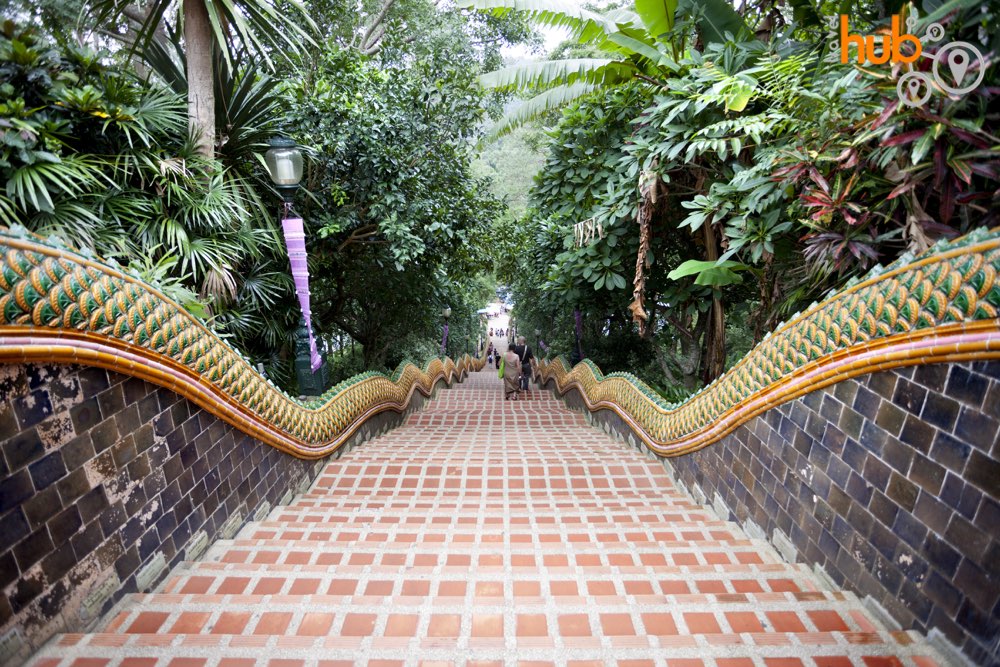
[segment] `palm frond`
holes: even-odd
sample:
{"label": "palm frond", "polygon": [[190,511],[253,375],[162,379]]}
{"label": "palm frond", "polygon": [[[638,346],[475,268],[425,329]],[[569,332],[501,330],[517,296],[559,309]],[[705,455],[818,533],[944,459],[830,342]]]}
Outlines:
{"label": "palm frond", "polygon": [[161,78],[166,85],[177,94],[183,95],[187,93],[186,60],[179,35],[174,34],[165,42],[154,40],[147,45],[142,54],[143,61],[150,67],[151,71]]}
{"label": "palm frond", "polygon": [[182,98],[172,91],[163,89],[151,89],[145,91],[141,98],[134,104],[124,109],[125,113],[116,114],[104,122],[105,129],[113,126],[116,130],[122,133],[131,148],[140,145],[147,147],[155,145],[166,136],[182,134],[186,128],[185,115],[185,105]]}
{"label": "palm frond", "polygon": [[236,298],[238,289],[232,266],[223,265],[211,268],[206,272],[201,285],[201,294],[214,300],[222,303],[233,302]]}
{"label": "palm frond", "polygon": [[580,80],[591,83],[614,83],[630,76],[635,71],[634,67],[616,60],[596,58],[581,58],[575,59],[536,61],[529,62],[480,75],[479,80],[484,87],[505,90],[518,88],[543,87],[559,84],[570,84]]}
{"label": "palm frond", "polygon": [[[607,33],[616,31],[618,27],[612,18],[583,8],[571,0],[458,0],[457,6],[466,9],[474,9],[487,12],[495,16],[502,17],[512,12],[519,12],[529,15],[532,21],[541,26],[567,29],[576,41],[586,43],[603,38]],[[631,13],[614,14],[615,18],[627,19]]]}
{"label": "palm frond", "polygon": [[[252,49],[270,67],[274,67],[268,55],[270,51],[299,53],[306,46],[318,46],[311,36],[319,30],[302,4],[296,0],[286,0],[280,11],[276,5],[266,0],[205,0],[216,41],[229,46],[223,53],[228,64],[233,65],[232,56],[246,48]],[[284,11],[285,6],[296,11]]]}
{"label": "palm frond", "polygon": [[653,37],[658,39],[673,29],[678,0],[635,0],[635,7],[648,33]]}
{"label": "palm frond", "polygon": [[[55,205],[53,197],[60,193],[73,197],[82,193],[97,184],[101,179],[101,173],[98,165],[93,160],[80,156],[68,156],[61,158],[52,154],[35,151],[36,162],[22,165],[11,173],[7,183],[7,196],[20,208],[25,211],[31,209],[42,212],[51,212]],[[49,156],[43,161],[40,156]]]}
{"label": "palm frond", "polygon": [[35,215],[31,221],[31,228],[37,233],[43,236],[57,236],[74,247],[95,249],[95,238],[98,234],[103,221],[96,217],[88,204],[78,199],[57,199],[51,210],[41,212]]}
{"label": "palm frond", "polygon": [[215,84],[216,118],[219,132],[223,139],[221,150],[227,163],[233,164],[246,160],[252,152],[260,152],[274,132],[282,115],[279,108],[280,98],[277,92],[278,80],[260,72],[255,64],[243,66],[234,71],[224,64],[219,62]]}
{"label": "palm frond", "polygon": [[494,140],[509,133],[533,119],[538,117],[547,112],[566,105],[599,88],[597,84],[586,82],[579,82],[571,84],[553,87],[528,100],[514,111],[506,116],[491,130],[486,139]]}
{"label": "palm frond", "polygon": [[256,263],[245,276],[240,289],[238,302],[250,304],[254,309],[262,311],[275,306],[294,289],[294,285],[287,271],[271,270],[277,268],[271,263]]}
{"label": "palm frond", "polygon": [[[273,66],[268,54],[273,51],[282,54],[300,52],[304,47],[317,45],[311,36],[318,33],[317,27],[302,4],[296,0],[287,0],[281,5],[282,11],[270,0],[204,0],[215,41],[220,45],[225,45],[223,56],[231,63],[231,55],[247,48],[252,48],[267,65]],[[136,30],[136,37],[130,48],[130,53],[144,54],[154,40],[159,26],[163,25],[166,13],[178,9],[179,4],[171,0],[155,0],[145,6],[146,14]],[[96,0],[93,5],[96,25],[112,25],[123,16],[135,15],[135,0]]]}
{"label": "palm frond", "polygon": [[21,222],[19,218],[17,207],[14,202],[5,196],[0,195],[0,224],[10,227]]}
{"label": "palm frond", "polygon": [[659,49],[655,40],[651,39],[645,31],[631,28],[624,28],[618,31],[608,34],[606,41],[600,45],[602,49],[608,51],[616,51],[627,57],[634,53],[649,61],[655,67],[664,67],[672,71],[676,71],[680,68],[675,61]]}

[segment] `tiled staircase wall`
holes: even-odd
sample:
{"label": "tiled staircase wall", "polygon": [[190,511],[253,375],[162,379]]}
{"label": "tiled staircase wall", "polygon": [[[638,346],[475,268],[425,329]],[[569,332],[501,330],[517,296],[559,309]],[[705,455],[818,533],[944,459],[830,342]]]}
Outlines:
{"label": "tiled staircase wall", "polygon": [[[899,368],[846,381],[779,406],[746,423],[718,443],[692,454],[665,460],[665,466],[697,499],[713,506],[720,515],[739,522],[750,535],[769,539],[787,559],[820,567],[837,585],[853,590],[887,612],[904,628],[940,634],[976,664],[1000,664],[1000,580],[996,579],[1000,555],[1000,362],[972,362]],[[609,431],[629,439],[631,432],[615,412],[595,412],[590,418]],[[579,394],[571,389],[564,398],[572,406],[583,409]]]}
{"label": "tiled staircase wall", "polygon": [[[179,561],[196,559],[217,537],[230,538],[248,521],[267,512],[313,482],[325,461],[302,461],[258,442],[168,390],[137,379],[91,367],[0,364],[0,664],[17,664],[56,632],[84,631],[126,594],[152,589]],[[370,419],[352,439],[359,442],[401,421],[405,416],[386,411]],[[413,396],[410,411],[420,408],[424,398],[418,393]]]}

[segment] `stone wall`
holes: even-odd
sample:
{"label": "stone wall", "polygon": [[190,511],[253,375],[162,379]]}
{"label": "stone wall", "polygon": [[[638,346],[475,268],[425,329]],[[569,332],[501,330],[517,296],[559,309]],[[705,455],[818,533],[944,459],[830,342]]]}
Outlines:
{"label": "stone wall", "polygon": [[[152,589],[178,561],[198,557],[215,538],[232,536],[248,520],[289,499],[291,493],[307,488],[324,463],[299,460],[254,440],[172,392],[146,382],[93,367],[29,365],[0,367],[0,664],[18,663],[57,631],[85,631],[127,593]],[[369,420],[352,439],[350,445],[401,421],[402,415],[386,411]],[[417,409],[423,401],[417,392],[409,409]]]}
{"label": "stone wall", "polygon": [[[875,601],[904,628],[942,634],[976,664],[1000,665],[1000,361],[911,367],[858,377],[779,406],[745,424],[718,443],[692,454],[665,460],[665,466],[699,501],[712,505],[722,516],[740,523],[749,534],[768,538],[786,558],[818,566],[838,585]],[[630,435],[624,422],[612,411],[599,411],[592,418],[618,435]],[[579,392],[569,391],[565,398],[570,406],[584,407]]]}

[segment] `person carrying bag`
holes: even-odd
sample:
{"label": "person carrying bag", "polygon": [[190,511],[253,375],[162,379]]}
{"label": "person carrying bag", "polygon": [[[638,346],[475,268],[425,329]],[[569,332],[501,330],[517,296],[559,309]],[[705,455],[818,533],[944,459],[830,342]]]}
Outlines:
{"label": "person carrying bag", "polygon": [[512,342],[508,347],[508,351],[504,356],[501,362],[501,368],[498,375],[503,378],[504,386],[505,400],[517,400],[519,391],[519,379],[521,375],[520,360],[515,350],[515,346]]}
{"label": "person carrying bag", "polygon": [[526,340],[524,336],[517,337],[517,345],[515,349],[521,364],[520,391],[529,391],[532,376],[532,369],[533,355],[530,347],[526,345]]}

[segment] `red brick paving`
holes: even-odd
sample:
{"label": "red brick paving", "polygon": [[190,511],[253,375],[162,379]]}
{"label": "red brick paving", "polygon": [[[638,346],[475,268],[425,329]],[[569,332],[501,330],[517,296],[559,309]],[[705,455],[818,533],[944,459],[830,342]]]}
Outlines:
{"label": "red brick paving", "polygon": [[528,401],[504,402],[496,374],[488,369],[451,390],[444,390],[403,426],[328,464],[310,491],[274,511],[267,520],[246,525],[236,539],[215,544],[203,561],[182,564],[156,594],[132,595],[100,633],[62,636],[34,656],[33,667],[305,667],[453,665],[514,665],[670,667],[934,667],[934,654],[915,634],[886,632],[870,619],[853,595],[822,590],[806,568],[784,563],[769,546],[757,542],[674,488],[661,465],[607,437],[546,393],[531,391]]}

